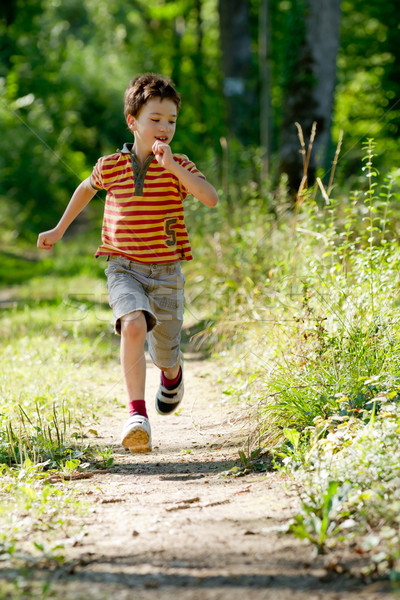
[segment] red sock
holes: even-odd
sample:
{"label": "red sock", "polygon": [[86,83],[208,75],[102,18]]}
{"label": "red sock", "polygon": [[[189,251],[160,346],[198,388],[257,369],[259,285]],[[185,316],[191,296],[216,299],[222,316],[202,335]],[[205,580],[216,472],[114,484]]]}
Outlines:
{"label": "red sock", "polygon": [[182,375],[182,371],[180,366],[180,368],[178,374],[175,379],[169,379],[165,377],[164,372],[161,373],[161,377],[162,383],[163,386],[168,389],[172,389],[176,387],[180,380]]}
{"label": "red sock", "polygon": [[147,418],[148,418],[146,407],[145,400],[132,400],[134,401],[129,401],[128,405],[129,407],[129,412],[131,416],[135,413],[136,413]]}

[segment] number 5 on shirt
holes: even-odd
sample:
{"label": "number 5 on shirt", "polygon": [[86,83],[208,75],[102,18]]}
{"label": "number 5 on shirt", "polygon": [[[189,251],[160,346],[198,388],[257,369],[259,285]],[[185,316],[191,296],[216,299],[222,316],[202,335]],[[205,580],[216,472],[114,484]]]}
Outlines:
{"label": "number 5 on shirt", "polygon": [[166,241],[166,245],[169,246],[174,246],[176,243],[176,233],[172,226],[178,222],[178,218],[169,218],[171,219],[166,219],[165,224],[165,230],[167,238]]}

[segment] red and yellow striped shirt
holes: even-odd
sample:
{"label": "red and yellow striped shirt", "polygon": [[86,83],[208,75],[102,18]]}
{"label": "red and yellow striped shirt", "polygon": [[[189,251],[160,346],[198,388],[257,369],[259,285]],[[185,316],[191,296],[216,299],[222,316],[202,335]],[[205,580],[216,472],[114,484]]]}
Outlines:
{"label": "red and yellow striped shirt", "polygon": [[[102,242],[94,256],[107,255],[122,255],[133,261],[152,264],[192,259],[191,248],[184,220],[183,200],[187,197],[187,190],[173,174],[167,171],[157,162],[154,155],[150,155],[144,164],[140,167],[134,154],[131,153],[132,144],[125,144],[122,151],[99,159],[94,168],[90,180],[93,188],[107,190],[102,230]],[[174,160],[190,172],[204,178],[193,162],[184,155],[174,153]]]}

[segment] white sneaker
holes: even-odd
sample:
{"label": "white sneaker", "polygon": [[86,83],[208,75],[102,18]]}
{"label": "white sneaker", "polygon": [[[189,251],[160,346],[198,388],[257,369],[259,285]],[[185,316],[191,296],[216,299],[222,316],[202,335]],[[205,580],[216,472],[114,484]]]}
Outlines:
{"label": "white sneaker", "polygon": [[127,448],[133,453],[146,453],[152,451],[151,432],[150,424],[148,418],[137,414],[135,414],[130,416],[124,425],[121,437],[121,445],[126,448]]}

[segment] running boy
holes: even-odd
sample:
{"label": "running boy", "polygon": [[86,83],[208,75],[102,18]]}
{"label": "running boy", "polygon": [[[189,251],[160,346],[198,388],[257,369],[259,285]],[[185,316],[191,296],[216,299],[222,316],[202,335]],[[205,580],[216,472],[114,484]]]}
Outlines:
{"label": "running boy", "polygon": [[130,416],[123,427],[121,443],[133,453],[152,451],[151,431],[145,403],[145,385],[146,369],[144,346],[147,337],[149,352],[154,364],[161,369],[161,381],[156,397],[156,409],[159,414],[167,415],[175,411],[184,393],[180,336],[183,319],[184,281],[179,261],[192,259],[190,245],[184,221],[183,201],[189,193],[211,208],[219,201],[216,191],[185,155],[171,153],[170,144],[174,135],[181,98],[167,78],[149,72],[132,80],[125,93],[124,113],[127,124],[134,136],[134,143],[126,143],[120,152],[99,158],[90,177],[78,186],[57,226],[39,235],[37,246],[49,250],[61,239],[69,226],[100,189],[107,190],[102,231],[102,243],[94,256],[108,256],[107,281],[116,332],[121,336],[120,353],[122,370],[128,397]]}

